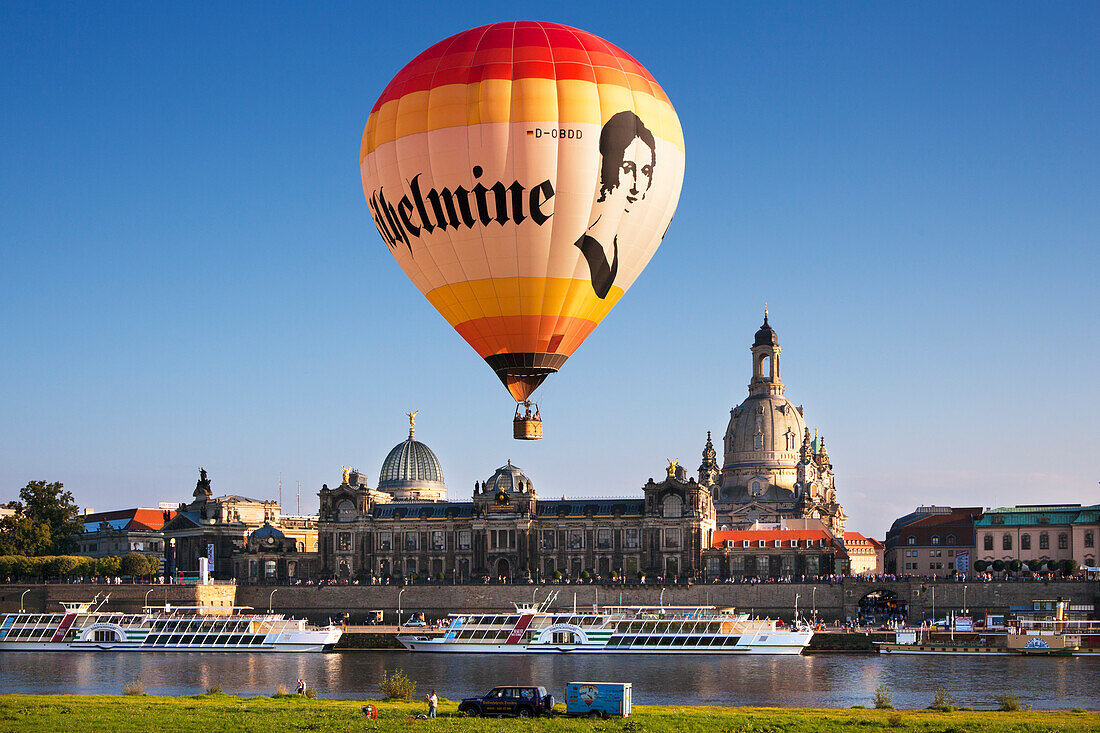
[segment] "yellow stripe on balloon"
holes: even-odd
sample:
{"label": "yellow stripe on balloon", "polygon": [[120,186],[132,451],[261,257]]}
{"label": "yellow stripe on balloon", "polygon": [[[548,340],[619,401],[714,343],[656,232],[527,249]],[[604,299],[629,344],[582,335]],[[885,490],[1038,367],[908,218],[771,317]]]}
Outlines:
{"label": "yellow stripe on balloon", "polygon": [[425,296],[452,326],[478,318],[518,316],[576,317],[600,323],[625,292],[614,285],[606,297],[600,300],[593,290],[589,279],[514,277],[509,278],[493,278],[456,283],[434,288]]}
{"label": "yellow stripe on balloon", "polygon": [[457,84],[435,87],[430,90],[412,92],[382,105],[369,119],[361,145],[361,160],[381,145],[402,137],[443,128],[495,122],[543,122],[556,119],[556,125],[591,124],[603,125],[618,111],[632,108],[657,136],[684,150],[683,134],[678,117],[669,103],[649,93],[616,84],[571,80],[524,78],[515,81],[492,79],[472,84]]}

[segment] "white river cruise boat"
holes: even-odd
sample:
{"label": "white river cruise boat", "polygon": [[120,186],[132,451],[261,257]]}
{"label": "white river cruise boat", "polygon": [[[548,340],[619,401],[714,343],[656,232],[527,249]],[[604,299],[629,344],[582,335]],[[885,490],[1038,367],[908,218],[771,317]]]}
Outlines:
{"label": "white river cruise boat", "polygon": [[270,613],[248,613],[249,607],[187,607],[169,606],[144,608],[142,613],[104,612],[101,603],[93,608],[93,603],[62,603],[63,613],[11,613],[0,616],[0,651],[59,651],[82,650],[194,652],[199,651],[237,652],[318,652],[332,649],[343,633],[339,626],[311,627],[304,621]]}
{"label": "white river cruise boat", "polygon": [[733,609],[717,609],[712,606],[607,606],[589,611],[571,612],[551,611],[544,606],[517,606],[514,613],[451,614],[444,632],[436,636],[399,634],[398,639],[409,651],[422,652],[631,654],[800,654],[813,636],[812,629],[783,627],[773,620],[750,619],[749,614],[735,614]]}

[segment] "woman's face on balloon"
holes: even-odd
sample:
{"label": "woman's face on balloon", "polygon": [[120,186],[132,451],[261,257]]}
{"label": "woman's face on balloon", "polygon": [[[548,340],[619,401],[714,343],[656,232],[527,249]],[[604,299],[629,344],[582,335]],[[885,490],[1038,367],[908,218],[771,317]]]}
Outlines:
{"label": "woman's face on balloon", "polygon": [[652,148],[636,136],[624,152],[623,161],[620,168],[620,184],[613,193],[614,198],[624,200],[624,212],[629,213],[633,204],[644,197],[652,184],[654,154]]}

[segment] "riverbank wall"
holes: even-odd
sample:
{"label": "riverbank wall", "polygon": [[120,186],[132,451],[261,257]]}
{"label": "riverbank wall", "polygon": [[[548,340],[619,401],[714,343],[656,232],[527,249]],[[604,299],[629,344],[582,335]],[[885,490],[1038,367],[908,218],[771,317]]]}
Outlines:
{"label": "riverbank wall", "polygon": [[[702,584],[689,586],[609,585],[520,585],[450,586],[446,585],[382,586],[302,586],[280,587],[272,599],[273,608],[318,620],[329,617],[336,619],[348,612],[350,623],[361,623],[371,609],[395,614],[385,620],[392,622],[399,607],[406,617],[411,612],[422,612],[429,620],[451,613],[486,611],[512,611],[513,604],[544,600],[550,593],[557,592],[554,609],[590,608],[594,605],[644,605],[733,607],[755,615],[788,618],[797,612],[829,622],[857,617],[860,600],[874,592],[888,592],[906,603],[911,620],[967,610],[975,616],[1007,612],[1010,606],[1027,604],[1040,599],[1063,599],[1075,604],[1100,604],[1100,582],[1006,582],[974,583],[904,581],[873,583],[848,579],[837,583]],[[266,608],[272,586],[239,586],[238,603]]]}
{"label": "riverbank wall", "polygon": [[144,604],[161,605],[166,601],[177,606],[248,606],[273,610],[318,621],[342,619],[346,612],[350,623],[365,623],[369,610],[383,610],[387,622],[395,621],[398,608],[406,615],[416,611],[431,619],[451,613],[512,610],[514,603],[542,602],[551,593],[558,593],[553,609],[590,608],[594,605],[730,606],[755,615],[788,618],[796,612],[828,621],[857,617],[860,600],[873,592],[886,592],[906,604],[910,620],[969,610],[975,616],[999,612],[1040,599],[1063,599],[1071,603],[1100,605],[1100,582],[1060,582],[1052,581],[982,582],[908,581],[874,582],[846,579],[833,583],[700,584],[694,585],[437,585],[381,586],[360,585],[240,586],[229,585],[185,586],[59,584],[39,585],[0,585],[0,612],[18,611],[22,592],[24,608],[38,612],[59,610],[61,601],[89,600],[97,593],[110,593],[110,609],[136,612]]}

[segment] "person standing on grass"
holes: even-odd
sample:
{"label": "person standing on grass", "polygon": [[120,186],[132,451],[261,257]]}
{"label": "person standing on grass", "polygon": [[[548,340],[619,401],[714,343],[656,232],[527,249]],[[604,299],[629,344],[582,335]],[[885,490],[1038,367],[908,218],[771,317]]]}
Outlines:
{"label": "person standing on grass", "polygon": [[438,700],[436,690],[433,689],[429,695],[425,695],[428,702],[428,717],[434,719],[436,716]]}
{"label": "person standing on grass", "polygon": [[306,686],[303,678],[298,678],[297,681],[296,693],[299,695],[305,695]]}

